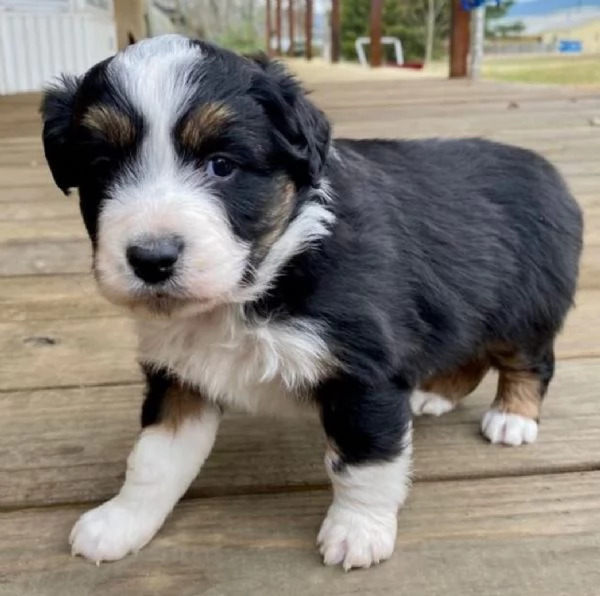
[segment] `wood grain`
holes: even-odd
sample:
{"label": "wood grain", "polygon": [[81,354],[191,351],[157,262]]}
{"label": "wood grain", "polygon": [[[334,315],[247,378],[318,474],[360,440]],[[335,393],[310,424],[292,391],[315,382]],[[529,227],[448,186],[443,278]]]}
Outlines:
{"label": "wood grain", "polygon": [[[138,432],[142,389],[139,385],[40,390],[0,393],[0,508],[94,501],[110,498],[118,489],[125,469],[125,460]],[[495,379],[491,377],[456,411],[439,419],[423,418],[416,421],[415,473],[417,481],[535,474],[573,470],[600,469],[600,414],[597,391],[600,381],[599,359],[569,361],[561,363],[544,407],[539,442],[532,446],[510,449],[488,445],[479,437],[479,420],[492,401],[495,391]],[[221,429],[214,452],[191,491],[193,497],[277,491],[328,485],[322,463],[324,444],[321,428],[316,419],[276,420],[237,415],[228,417]]]}
{"label": "wood grain", "polygon": [[[38,221],[43,220],[49,220],[56,221],[58,226],[61,220],[72,218],[80,221],[80,217],[77,202],[63,197],[56,199],[53,194],[51,199],[22,200],[2,201],[0,212],[0,221],[4,222],[28,220]],[[79,226],[83,228],[81,221]]]}
{"label": "wood grain", "polygon": [[0,371],[0,390],[42,387],[57,387],[129,382],[139,378],[135,361],[135,340],[129,320],[125,318],[106,317],[89,319],[25,321],[21,323],[0,323],[0,357],[2,364]]}
{"label": "wood grain", "polygon": [[316,551],[315,536],[330,499],[327,491],[189,501],[179,506],[156,538],[136,556],[98,566],[69,556],[65,537],[83,509],[76,507],[21,511],[4,514],[0,520],[0,593],[15,596],[46,596],[50,593],[64,596],[137,594],[141,596],[158,594],[246,596],[250,594],[278,595],[284,592],[309,596],[410,594],[416,596],[480,595],[525,596],[597,596],[598,581],[597,553],[600,547],[600,473],[591,473],[503,480],[417,484],[400,516],[396,552],[392,559],[372,571],[344,574],[341,569],[323,567]]}
{"label": "wood grain", "polygon": [[7,322],[62,319],[78,319],[86,317],[124,316],[122,310],[112,305],[99,294],[92,274],[74,274],[72,275],[44,275],[5,277],[0,284],[0,322]]}
{"label": "wood grain", "polygon": [[[118,311],[103,303],[101,298],[95,294],[89,284],[78,287],[79,278],[69,279],[63,290],[56,279],[45,288],[44,278],[39,277],[39,301],[35,295],[35,280],[19,289],[19,284],[13,281],[0,291],[0,305],[5,306],[2,318],[9,318],[10,322],[0,322],[0,358],[3,364],[0,368],[0,390],[15,390],[21,388],[56,387],[131,382],[139,379],[135,361],[135,341],[130,320]],[[557,343],[557,356],[567,359],[600,357],[600,292],[596,290],[582,290],[577,297],[577,307],[570,314],[564,331]],[[53,344],[35,342],[37,338],[51,338]]]}
{"label": "wood grain", "polygon": [[0,245],[0,276],[13,276],[17,275],[86,273],[91,271],[91,265],[92,261],[90,244],[88,240],[42,240],[36,239],[35,241],[11,242]]}
{"label": "wood grain", "polygon": [[586,214],[586,233],[577,309],[570,316],[557,348],[562,359],[544,407],[538,444],[513,450],[489,446],[479,436],[479,420],[495,393],[492,376],[456,411],[440,419],[418,419],[415,432],[415,488],[401,517],[397,554],[391,562],[367,573],[344,574],[338,569],[323,569],[314,547],[315,535],[330,498],[322,465],[323,439],[318,422],[311,418],[278,421],[229,415],[204,470],[155,542],[137,556],[99,568],[68,556],[65,537],[83,508],[112,496],[121,484],[127,454],[137,433],[142,390],[135,360],[135,341],[128,321],[97,294],[90,275],[91,251],[79,218],[77,196],[65,197],[54,186],[42,155],[38,95],[0,97],[0,507],[0,596],[68,596],[144,594],[227,596],[302,594],[308,596],[409,594],[413,596],[598,596],[598,553],[600,545],[600,410],[597,405],[600,382],[600,164],[600,129],[591,122],[600,112],[598,90],[457,81],[380,79],[366,71],[353,81],[314,79],[314,97],[333,119],[337,134],[362,137],[483,136],[541,151],[562,170]]}

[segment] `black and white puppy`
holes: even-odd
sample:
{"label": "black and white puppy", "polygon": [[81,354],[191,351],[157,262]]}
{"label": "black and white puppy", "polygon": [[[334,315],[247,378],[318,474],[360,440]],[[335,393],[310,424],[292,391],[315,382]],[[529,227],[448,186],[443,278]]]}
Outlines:
{"label": "black and white puppy", "polygon": [[45,93],[42,107],[45,153],[57,185],[64,191],[79,188],[81,212],[94,249],[94,270],[100,290],[110,301],[128,308],[137,322],[140,361],[148,379],[141,434],[129,458],[125,482],[118,496],[82,516],[71,533],[72,551],[94,561],[115,560],[143,547],[157,532],[210,453],[224,409],[276,413],[313,407],[319,412],[328,441],[325,464],[333,485],[333,500],[318,537],[325,563],[364,568],[390,557],[395,546],[397,512],[406,497],[411,475],[411,414],[441,414],[474,389],[490,367],[499,370],[498,394],[482,421],[482,432],[491,442],[518,445],[536,440],[541,403],[554,370],[553,343],[574,298],[582,240],[582,216],[560,176],[547,161],[528,151],[481,140],[378,141],[331,140],[328,120],[307,98],[298,83],[278,64],[261,57],[247,58],[179,35],[144,40],[94,67],[83,78],[66,78]]}

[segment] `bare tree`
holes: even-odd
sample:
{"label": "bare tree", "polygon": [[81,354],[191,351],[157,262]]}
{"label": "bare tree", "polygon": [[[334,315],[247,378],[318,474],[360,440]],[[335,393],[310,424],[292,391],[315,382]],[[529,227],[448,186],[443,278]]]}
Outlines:
{"label": "bare tree", "polygon": [[428,64],[431,62],[433,55],[435,28],[435,0],[428,0],[427,16],[426,23],[426,32],[425,55],[425,63]]}
{"label": "bare tree", "polygon": [[228,36],[244,36],[255,35],[258,39],[262,39],[262,33],[264,14],[263,3],[258,0],[178,0],[179,5],[185,25],[189,32],[205,38],[218,41]]}
{"label": "bare tree", "polygon": [[427,2],[426,15],[426,31],[425,54],[425,62],[428,63],[432,62],[435,40],[435,33],[436,25],[442,16],[444,11],[447,6],[448,0],[424,0]]}

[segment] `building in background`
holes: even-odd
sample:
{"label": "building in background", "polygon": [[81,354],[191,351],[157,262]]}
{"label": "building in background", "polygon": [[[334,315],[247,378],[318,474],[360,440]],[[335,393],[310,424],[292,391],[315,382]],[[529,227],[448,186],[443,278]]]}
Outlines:
{"label": "building in background", "polygon": [[[265,0],[0,0],[0,94],[35,92],[62,73],[81,74],[93,65],[128,45],[145,37],[178,32],[220,43],[236,51],[247,52],[265,48]],[[328,24],[329,0],[314,0],[312,46],[317,53],[327,55],[329,51],[329,28]],[[296,0],[294,42],[295,54],[302,55],[305,44],[305,0]],[[288,2],[282,2],[282,49],[286,54],[290,46]],[[273,49],[277,43],[274,34],[271,41]]]}
{"label": "building in background", "polygon": [[21,92],[38,91],[47,83],[62,73],[81,73],[97,62],[114,53],[117,48],[117,41],[112,0],[0,0],[0,94],[8,94]]}
{"label": "building in background", "polygon": [[569,8],[547,12],[541,12],[545,5],[548,9],[551,4],[543,5],[535,1],[516,5],[524,11],[530,4],[534,7],[538,6],[537,10],[523,15],[520,11],[493,22],[491,28],[499,31],[503,29],[509,30],[517,24],[520,31],[516,34],[498,37],[489,43],[488,53],[526,53],[541,52],[600,54],[600,6],[585,5],[573,2]]}
{"label": "building in background", "polygon": [[560,52],[594,54],[600,54],[600,11],[586,11],[586,13],[574,14],[569,18],[547,23],[541,29],[539,34],[543,43],[553,46]]}

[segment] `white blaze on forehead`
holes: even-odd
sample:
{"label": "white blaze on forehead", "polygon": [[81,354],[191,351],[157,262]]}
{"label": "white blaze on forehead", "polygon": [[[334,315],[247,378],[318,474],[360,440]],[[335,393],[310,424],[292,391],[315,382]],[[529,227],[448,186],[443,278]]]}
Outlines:
{"label": "white blaze on forehead", "polygon": [[177,160],[172,142],[172,129],[189,104],[195,87],[189,84],[189,76],[202,59],[202,52],[199,46],[191,44],[187,38],[177,35],[167,35],[145,40],[129,47],[115,57],[108,67],[109,74],[115,77],[129,102],[143,116],[145,137],[140,157],[145,167],[160,170],[171,167]]}
{"label": "white blaze on forehead", "polygon": [[108,67],[109,74],[116,76],[127,94],[128,98],[148,119],[150,124],[156,127],[173,125],[193,90],[188,81],[188,76],[202,58],[202,52],[199,46],[191,44],[187,38],[177,35],[167,35],[145,40],[129,47],[115,57]]}

